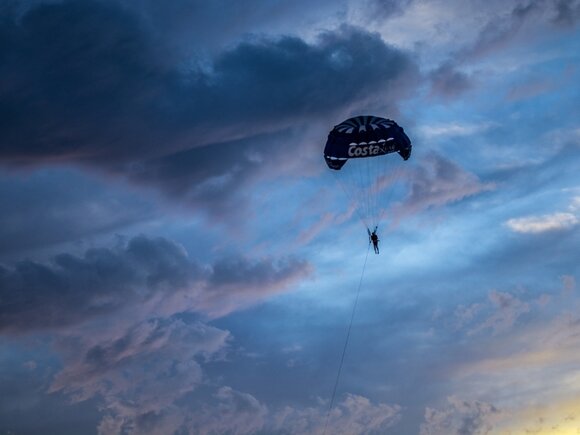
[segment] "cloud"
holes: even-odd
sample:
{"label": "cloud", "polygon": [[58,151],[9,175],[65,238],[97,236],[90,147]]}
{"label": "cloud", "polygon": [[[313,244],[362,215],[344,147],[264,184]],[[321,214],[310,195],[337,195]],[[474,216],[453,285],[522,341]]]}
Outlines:
{"label": "cloud", "polygon": [[[494,336],[509,331],[517,322],[520,317],[525,314],[531,312],[533,308],[540,308],[545,306],[549,303],[551,299],[549,295],[543,294],[534,300],[526,300],[517,296],[513,293],[494,290],[488,292],[486,302],[475,302],[468,305],[458,305],[454,311],[454,323],[457,330],[463,329],[469,336],[479,334],[483,331],[490,330]],[[564,286],[567,281],[563,278]]]}
{"label": "cloud", "polygon": [[539,95],[545,94],[551,91],[555,88],[555,84],[545,79],[539,80],[538,79],[521,84],[516,84],[508,93],[506,97],[507,100],[512,102],[535,97]]}
{"label": "cloud", "polygon": [[[162,137],[170,135],[169,119],[162,106],[170,104],[165,98],[173,85],[174,76],[166,60],[170,58],[162,45],[156,46],[140,22],[126,11],[106,2],[67,2],[42,4],[30,9],[19,19],[4,17],[7,24],[0,35],[0,44],[6,48],[1,76],[2,88],[0,157],[6,162],[37,164],[41,162],[88,160],[102,163],[111,156],[126,156],[161,143]],[[158,125],[158,135],[147,126]]]}
{"label": "cloud", "polygon": [[238,217],[250,212],[245,207],[244,199],[254,183],[268,175],[281,175],[284,171],[284,165],[287,158],[287,144],[297,138],[288,131],[280,133],[265,134],[243,139],[211,144],[157,158],[145,160],[114,170],[117,174],[134,184],[157,188],[174,201],[200,211],[208,212],[214,220],[221,220],[233,216]]}
{"label": "cloud", "polygon": [[[328,404],[320,400],[316,407],[285,406],[277,408],[266,405],[251,394],[225,386],[213,387],[202,371],[202,363],[220,356],[227,347],[231,337],[228,332],[198,322],[190,324],[177,320],[153,319],[135,326],[116,339],[90,346],[77,339],[66,348],[65,358],[66,366],[54,379],[50,391],[71,394],[75,403],[95,397],[101,401],[104,414],[99,425],[99,434],[149,434],[185,432],[207,435],[214,435],[227,433],[252,434],[262,433],[299,435],[320,433],[325,426]],[[337,434],[369,434],[380,433],[397,423],[401,417],[401,406],[371,402],[367,397],[345,393],[344,399],[338,402],[330,416],[328,430]],[[214,391],[209,397],[197,396],[196,391],[202,387]]]}
{"label": "cloud", "polygon": [[[286,406],[279,408],[274,408],[263,403],[251,394],[238,391],[228,386],[222,386],[217,389],[209,400],[197,406],[192,406],[188,411],[188,415],[182,428],[191,433],[203,435],[213,435],[229,433],[244,435],[263,433],[282,435],[297,435],[321,433],[325,425],[327,410],[326,403],[320,401],[317,407],[300,407]],[[371,434],[382,433],[400,420],[401,408],[397,405],[389,405],[382,403],[374,403],[365,397],[346,393],[343,399],[337,403],[330,419],[327,431],[334,434]]]}
{"label": "cloud", "polygon": [[494,126],[494,124],[485,122],[487,123],[472,124],[470,123],[454,123],[431,125],[424,125],[420,130],[423,135],[428,138],[443,138],[463,136],[469,136],[485,132]]}
{"label": "cloud", "polygon": [[467,51],[468,57],[482,57],[503,48],[511,42],[518,34],[527,22],[531,20],[534,16],[541,9],[540,4],[544,2],[533,1],[526,4],[512,3],[511,8],[506,14],[493,20],[488,21],[479,34],[478,38],[473,45]]}
{"label": "cloud", "polygon": [[[552,298],[549,306],[535,305],[533,315],[528,317],[525,327],[505,329],[503,334],[496,334],[492,337],[482,338],[472,343],[472,358],[451,370],[454,387],[461,392],[461,397],[467,397],[471,400],[487,401],[490,397],[497,398],[496,404],[501,404],[502,413],[495,416],[502,419],[494,421],[500,426],[493,426],[492,432],[500,427],[508,432],[523,433],[532,428],[532,420],[529,416],[542,417],[541,425],[545,431],[557,423],[570,430],[567,416],[578,408],[578,377],[575,369],[578,359],[580,321],[578,317],[578,297],[565,290],[567,285],[574,285],[574,275],[561,276],[563,291],[556,286],[548,291]],[[526,301],[518,300],[512,295],[495,293],[493,304],[501,311],[505,307],[504,325],[510,325],[522,312],[532,311],[532,303],[539,300],[531,297]],[[441,421],[445,421],[443,410],[437,410]]]}
{"label": "cloud", "polygon": [[350,219],[356,211],[356,204],[351,203],[348,208],[344,213],[338,214],[327,212],[322,214],[314,224],[304,230],[298,235],[297,242],[305,245],[315,238],[325,229],[332,225],[338,225],[343,223]]}
{"label": "cloud", "polygon": [[88,249],[84,255],[60,254],[47,264],[26,261],[0,271],[0,330],[5,337],[23,333],[33,337],[44,334],[62,366],[51,382],[48,392],[66,394],[74,403],[96,400],[103,413],[99,426],[99,433],[108,434],[120,433],[141,434],[173,433],[201,422],[208,423],[195,433],[223,433],[220,428],[231,427],[250,433],[260,426],[251,404],[259,409],[268,409],[250,395],[221,387],[216,394],[216,401],[203,419],[198,413],[200,402],[184,405],[183,401],[203,385],[207,389],[211,382],[205,374],[204,365],[225,358],[232,341],[231,332],[207,324],[199,319],[224,315],[287,289],[309,274],[311,268],[306,262],[290,259],[256,261],[234,256],[215,261],[211,264],[201,264],[190,259],[183,247],[165,239],[138,236],[111,248]]}
{"label": "cloud", "polygon": [[268,407],[258,401],[255,397],[250,394],[237,391],[229,387],[225,386],[218,389],[214,396],[216,403],[211,407],[204,405],[202,409],[193,412],[188,424],[189,433],[196,433],[202,435],[224,434],[227,433],[250,434],[257,433],[264,428],[269,412]]}
{"label": "cloud", "polygon": [[487,329],[491,329],[495,335],[506,331],[512,327],[520,316],[530,311],[530,305],[509,293],[493,290],[488,294],[488,298],[492,305],[493,313],[480,323],[472,327],[468,333],[472,335]]}
{"label": "cloud", "polygon": [[[199,319],[223,315],[250,305],[287,289],[309,274],[311,268],[306,262],[290,259],[263,259],[258,261],[232,256],[207,265],[190,260],[183,247],[165,239],[138,236],[111,248],[91,248],[81,256],[62,254],[55,256],[50,263],[22,262],[11,268],[0,268],[0,330],[5,337],[23,333],[33,337],[43,334],[62,366],[50,383],[49,393],[60,393],[71,398],[73,404],[95,399],[103,413],[99,426],[99,433],[108,434],[120,433],[139,434],[173,433],[196,423],[198,405],[182,405],[185,398],[211,383],[204,372],[203,365],[225,358],[232,341],[231,332],[207,324]],[[250,404],[266,409],[248,394],[222,388],[216,394],[215,408],[211,408],[211,421],[198,419],[205,423],[218,422],[217,432],[210,430],[195,433],[218,433],[228,424],[250,433],[259,426]]]}
{"label": "cloud", "polygon": [[468,58],[480,58],[504,49],[515,42],[524,42],[534,38],[539,34],[538,29],[542,28],[546,32],[575,26],[580,16],[580,3],[576,0],[561,0],[557,1],[541,0],[533,0],[525,2],[512,2],[510,10],[500,16],[488,21],[481,30],[477,39],[473,45],[464,52]]}
{"label": "cloud", "polygon": [[305,261],[289,258],[285,258],[278,260],[265,260],[257,262],[252,262],[242,257],[228,257],[215,262],[212,267],[212,273],[207,282],[207,288],[199,302],[199,309],[212,317],[220,317],[236,310],[250,306],[272,295],[280,293],[297,284],[302,280],[310,276],[313,270],[311,265]]}
{"label": "cloud", "polygon": [[[177,0],[163,5],[154,0],[143,0],[137,4],[130,0],[118,0],[125,7],[144,17],[157,32],[169,38],[173,44],[180,46],[184,52],[199,51],[214,52],[238,39],[247,33],[266,34],[309,31],[313,23],[334,18],[343,1],[322,0],[314,4],[302,1],[273,3],[267,0],[251,0],[241,3],[231,0],[221,0],[217,2],[206,2],[202,0]],[[305,7],[308,13],[305,20]]]}
{"label": "cloud", "polygon": [[474,320],[479,312],[483,307],[481,303],[474,303],[467,306],[460,305],[455,309],[454,313],[455,319],[456,317],[457,328],[460,329],[466,324],[467,324]]}
{"label": "cloud", "polygon": [[436,409],[427,407],[425,411],[425,421],[421,424],[420,435],[484,435],[490,433],[494,428],[494,421],[501,412],[496,407],[488,403],[475,400],[463,400],[454,395],[447,398],[448,404],[444,409]]}
{"label": "cloud", "polygon": [[554,4],[556,14],[553,18],[553,21],[558,25],[566,27],[570,27],[576,25],[580,20],[580,2],[577,0],[557,0]]}
{"label": "cloud", "polygon": [[395,16],[403,15],[408,7],[416,0],[367,0],[365,4],[360,8],[364,10],[368,19],[374,22],[381,22],[389,19]]}
{"label": "cloud", "polygon": [[576,211],[580,211],[580,196],[574,196],[576,197],[572,198],[571,204],[569,205],[569,209],[574,212]]}
{"label": "cloud", "polygon": [[189,323],[176,319],[149,319],[131,326],[118,336],[101,336],[99,340],[95,340],[99,333],[85,336],[79,334],[72,339],[62,338],[58,339],[58,347],[66,365],[55,377],[49,391],[53,393],[60,391],[71,396],[74,403],[94,398],[99,399],[105,412],[99,427],[99,432],[104,434],[117,433],[172,433],[184,423],[184,413],[175,403],[205,383],[201,363],[219,356],[225,349],[231,336],[228,332],[199,322]]}
{"label": "cloud", "polygon": [[321,32],[309,41],[293,36],[247,36],[204,59],[178,52],[162,35],[147,27],[154,24],[130,7],[123,7],[115,2],[91,1],[65,1],[31,6],[19,19],[4,12],[6,25],[0,35],[0,46],[6,47],[0,79],[0,160],[4,167],[41,166],[64,162],[94,167],[125,180],[157,188],[174,200],[186,201],[220,218],[241,209],[249,182],[265,175],[275,175],[289,158],[289,142],[296,148],[305,132],[304,125],[323,124],[362,105],[380,104],[394,111],[400,98],[412,92],[419,77],[416,66],[408,54],[387,44],[376,34],[345,25],[335,30]]}
{"label": "cloud", "polygon": [[111,182],[70,168],[54,168],[21,173],[10,173],[0,177],[0,255],[11,256],[22,251],[81,238],[120,229],[129,225],[153,219],[159,215],[153,209],[153,203],[130,189],[117,187],[111,192]]}
{"label": "cloud", "polygon": [[[459,57],[467,59],[478,59],[502,50],[518,40],[530,40],[538,35],[538,29],[542,28],[546,31],[556,28],[569,27],[575,25],[578,20],[580,5],[576,0],[564,0],[555,2],[547,0],[532,0],[527,2],[511,2],[511,4],[502,2],[510,8],[490,18],[481,29],[477,38],[469,47],[465,47]],[[565,18],[562,14],[568,14]]]}
{"label": "cloud", "polygon": [[454,98],[465,92],[473,87],[472,78],[465,73],[460,71],[451,63],[447,62],[437,68],[429,73],[429,77],[431,84],[431,95],[446,98]]}
{"label": "cloud", "polygon": [[[172,433],[182,431],[206,435],[229,433],[250,434],[262,433],[299,435],[320,433],[325,426],[328,404],[320,400],[316,407],[285,406],[280,408],[268,406],[249,393],[238,391],[228,386],[217,387],[211,396],[203,399],[191,394],[203,385],[207,389],[211,384],[203,377],[200,361],[215,358],[228,345],[229,333],[199,323],[189,324],[179,321],[163,321],[156,319],[138,325],[116,340],[97,346],[88,347],[75,345],[74,357],[54,380],[51,391],[62,391],[72,394],[75,402],[95,397],[102,400],[105,413],[99,426],[99,434],[143,434]],[[371,434],[383,432],[401,419],[401,406],[375,403],[360,395],[347,394],[336,405],[329,418],[328,432],[339,434]]]}
{"label": "cloud", "polygon": [[580,222],[575,214],[560,212],[546,215],[526,217],[522,218],[513,218],[506,221],[506,226],[515,232],[522,233],[536,234],[545,232],[566,230],[575,226]]}
{"label": "cloud", "polygon": [[349,15],[350,20],[380,32],[387,41],[415,52],[420,56],[423,63],[430,69],[450,63],[454,65],[456,70],[488,57],[491,57],[515,46],[526,46],[549,34],[563,33],[577,25],[580,17],[580,5],[577,0],[540,0],[512,1],[491,0],[487,1],[484,8],[478,0],[457,1],[427,0],[420,1],[398,0],[370,0],[363,3],[357,2],[351,4]]}
{"label": "cloud", "polygon": [[[330,414],[327,429],[327,433],[340,434],[365,434],[382,433],[400,420],[402,408],[398,405],[390,405],[383,403],[375,404],[365,397],[352,394],[346,394],[343,400],[337,403]],[[282,433],[299,434],[314,434],[321,433],[325,426],[327,410],[325,402],[318,407],[298,409],[289,407],[284,408],[273,415],[273,427]]]}
{"label": "cloud", "polygon": [[285,290],[310,273],[310,267],[306,262],[291,259],[251,261],[243,257],[223,259],[212,265],[203,265],[190,260],[186,252],[181,246],[162,238],[151,239],[144,236],[138,236],[113,248],[96,248],[87,250],[83,256],[64,254],[56,255],[50,263],[23,261],[11,268],[0,266],[0,331],[7,333],[19,333],[81,324],[89,320],[124,311],[144,311],[151,315],[170,315],[181,312],[194,312],[218,316],[253,304],[271,295]]}
{"label": "cloud", "polygon": [[[10,48],[2,74],[5,85],[2,91],[3,135],[1,155],[8,162],[33,163],[69,160],[108,166],[112,157],[122,161],[167,155],[194,147],[263,133],[291,125],[297,120],[349,107],[355,102],[386,92],[396,81],[410,75],[415,66],[405,54],[387,45],[377,36],[356,28],[344,27],[335,32],[322,32],[312,45],[297,37],[255,37],[217,54],[209,67],[184,70],[161,40],[153,38],[136,15],[109,2],[65,2],[34,7],[2,33],[3,44]],[[38,121],[32,126],[26,122],[32,117]],[[59,38],[49,38],[57,30]]]}
{"label": "cloud", "polygon": [[[62,355],[66,355],[67,365],[54,379],[50,391],[62,391],[74,394],[74,401],[82,401],[95,395],[116,400],[132,397],[140,399],[139,411],[145,413],[157,407],[164,407],[173,402],[175,396],[181,396],[195,387],[202,379],[201,369],[195,358],[207,359],[217,354],[225,347],[230,336],[229,332],[215,328],[199,322],[189,323],[176,319],[151,318],[127,328],[120,336],[106,336],[97,334],[85,337],[79,336],[75,340],[61,339],[59,345]],[[149,388],[154,385],[163,391]]]}
{"label": "cloud", "polygon": [[495,185],[481,183],[476,176],[463,170],[456,164],[432,152],[427,158],[420,162],[420,166],[402,175],[402,177],[407,179],[409,184],[409,193],[406,199],[395,207],[395,214],[399,219],[405,216],[418,213],[429,208],[441,206],[458,201],[481,192],[493,189]]}

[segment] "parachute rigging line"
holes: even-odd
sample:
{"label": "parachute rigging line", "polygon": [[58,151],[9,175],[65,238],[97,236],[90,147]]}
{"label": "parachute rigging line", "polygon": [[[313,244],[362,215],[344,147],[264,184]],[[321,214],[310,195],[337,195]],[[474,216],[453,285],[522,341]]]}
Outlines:
{"label": "parachute rigging line", "polygon": [[324,425],[323,435],[325,435],[329,421],[330,415],[333,408],[335,398],[344,361],[351,333],[353,323],[361,289],[371,245],[369,242],[367,251],[364,262],[354,303],[351,314],[350,320],[340,361],[338,371],[336,377],[330,402],[325,421],[325,427]]}

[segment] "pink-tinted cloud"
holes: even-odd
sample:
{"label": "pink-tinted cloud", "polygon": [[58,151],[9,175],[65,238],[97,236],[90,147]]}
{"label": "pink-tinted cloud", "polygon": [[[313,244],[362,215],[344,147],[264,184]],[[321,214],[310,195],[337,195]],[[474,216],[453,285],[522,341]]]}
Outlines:
{"label": "pink-tinted cloud", "polygon": [[335,224],[340,224],[346,222],[352,217],[356,210],[356,205],[352,202],[344,213],[338,214],[330,213],[330,212],[322,214],[318,220],[308,228],[300,233],[297,240],[299,244],[307,244],[321,233],[321,232]]}
{"label": "pink-tinted cloud", "polygon": [[397,219],[412,215],[433,207],[439,207],[462,200],[475,194],[494,189],[495,185],[481,183],[475,175],[464,170],[457,164],[433,153],[419,163],[419,167],[407,172],[403,176],[409,184],[409,193],[406,199],[395,207],[394,214]]}
{"label": "pink-tinted cloud", "polygon": [[[339,435],[383,433],[396,424],[401,418],[402,408],[398,405],[391,405],[383,403],[373,403],[367,397],[351,394],[346,394],[342,401],[336,404],[329,416],[328,425],[326,426],[327,432]],[[276,426],[280,431],[287,430],[292,434],[317,434],[322,432],[326,422],[326,410],[324,405],[317,408],[297,409],[287,408],[275,415]]]}
{"label": "pink-tinted cloud", "polygon": [[472,334],[489,328],[496,334],[504,331],[512,327],[520,316],[530,311],[530,307],[528,303],[521,300],[512,294],[505,292],[501,292],[493,290],[489,293],[488,297],[493,307],[494,312],[480,324],[476,326],[470,331]]}
{"label": "pink-tinted cloud", "polygon": [[203,364],[216,359],[222,359],[232,338],[228,331],[219,329],[200,322],[187,322],[174,318],[153,318],[130,321],[116,317],[105,322],[96,322],[92,325],[53,335],[54,346],[64,366],[51,382],[49,393],[61,392],[69,396],[74,403],[91,399],[98,401],[103,412],[99,427],[99,434],[147,434],[172,433],[184,424],[186,414],[176,403],[207,382],[202,368]]}
{"label": "pink-tinted cloud", "polygon": [[484,306],[480,303],[474,303],[467,306],[463,305],[460,305],[455,309],[454,314],[456,321],[457,328],[460,329],[466,324],[471,323],[479,312]]}
{"label": "pink-tinted cloud", "polygon": [[467,328],[468,335],[480,334],[482,331],[491,330],[493,334],[498,334],[506,331],[512,328],[520,317],[532,309],[529,303],[520,299],[511,293],[493,290],[488,293],[488,304],[476,303],[466,306],[461,305],[456,308],[455,313],[456,321],[458,329]]}
{"label": "pink-tinted cloud", "polygon": [[267,420],[270,411],[267,406],[260,402],[250,394],[234,390],[230,387],[225,386],[218,389],[214,395],[216,402],[212,408],[206,405],[197,410],[193,410],[187,424],[189,433],[196,433],[202,435],[213,435],[230,433],[247,434],[252,434],[261,431],[267,424]]}
{"label": "pink-tinted cloud", "polygon": [[485,435],[490,433],[494,428],[494,424],[500,412],[493,404],[475,400],[463,400],[456,396],[451,396],[447,398],[448,404],[441,409],[427,407],[425,411],[425,421],[421,424],[420,435]]}
{"label": "pink-tinted cloud", "polygon": [[506,97],[508,101],[517,101],[521,100],[535,97],[549,92],[554,89],[555,85],[549,81],[545,80],[535,80],[525,83],[516,85],[509,91]]}

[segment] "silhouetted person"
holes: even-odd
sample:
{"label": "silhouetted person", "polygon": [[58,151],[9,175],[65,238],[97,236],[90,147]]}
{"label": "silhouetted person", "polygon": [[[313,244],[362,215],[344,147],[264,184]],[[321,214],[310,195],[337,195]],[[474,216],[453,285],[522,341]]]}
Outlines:
{"label": "silhouetted person", "polygon": [[379,245],[378,247],[379,239],[377,233],[376,235],[377,228],[376,226],[372,233],[371,234],[370,230],[367,230],[369,234],[370,242],[372,242],[375,254],[379,254]]}

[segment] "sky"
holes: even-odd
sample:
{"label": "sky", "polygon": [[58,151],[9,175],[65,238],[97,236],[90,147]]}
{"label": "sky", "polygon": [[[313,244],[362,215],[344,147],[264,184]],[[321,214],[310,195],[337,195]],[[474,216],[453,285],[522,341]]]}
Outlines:
{"label": "sky", "polygon": [[[580,434],[580,50],[580,0],[250,0],[244,1],[2,0],[0,10],[0,434],[232,434],[283,435],[328,434],[465,435]],[[379,229],[381,254],[368,254],[367,231],[322,158],[328,132],[345,118],[368,113],[398,121],[413,142],[413,153],[404,170],[398,195],[382,203],[386,219]],[[327,413],[359,281],[360,294],[332,411]]]}

